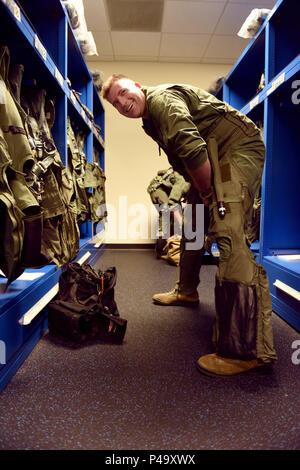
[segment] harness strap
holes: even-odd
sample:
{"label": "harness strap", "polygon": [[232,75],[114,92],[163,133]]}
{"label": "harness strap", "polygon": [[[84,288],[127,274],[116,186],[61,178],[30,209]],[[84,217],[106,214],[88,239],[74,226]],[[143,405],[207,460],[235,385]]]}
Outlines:
{"label": "harness strap", "polygon": [[26,131],[22,127],[14,126],[10,125],[12,126],[1,126],[1,129],[6,133],[11,132],[13,134],[19,134],[26,135]]}

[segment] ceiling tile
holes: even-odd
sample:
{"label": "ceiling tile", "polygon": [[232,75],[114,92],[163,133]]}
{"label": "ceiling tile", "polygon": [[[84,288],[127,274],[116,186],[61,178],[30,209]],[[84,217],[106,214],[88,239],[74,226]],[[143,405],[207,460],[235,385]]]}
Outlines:
{"label": "ceiling tile", "polygon": [[112,38],[113,48],[115,56],[123,55],[130,56],[157,56],[159,52],[160,36],[162,35],[159,33],[135,32],[115,32],[115,31],[111,33]]}
{"label": "ceiling tile", "polygon": [[201,58],[210,39],[210,35],[190,34],[189,35],[183,34],[173,34],[163,33],[162,38],[160,50],[160,56],[163,57],[165,56],[170,57],[178,56],[179,57],[190,57]]}
{"label": "ceiling tile", "polygon": [[224,3],[208,3],[188,1],[166,1],[165,4],[162,29],[163,32],[174,33],[202,33],[200,34],[212,33],[222,12]]}
{"label": "ceiling tile", "polygon": [[221,35],[217,35],[212,37],[211,41],[205,53],[204,58],[222,58],[229,59],[231,58],[235,59],[239,57],[247,45],[249,40],[242,39],[237,36]]}
{"label": "ceiling tile", "polygon": [[107,17],[105,9],[104,0],[89,0],[84,2],[84,10],[87,27],[88,31],[109,31],[110,27]]}
{"label": "ceiling tile", "polygon": [[163,0],[106,0],[107,10],[112,31],[126,31],[159,32],[161,31],[162,17],[164,2]]}

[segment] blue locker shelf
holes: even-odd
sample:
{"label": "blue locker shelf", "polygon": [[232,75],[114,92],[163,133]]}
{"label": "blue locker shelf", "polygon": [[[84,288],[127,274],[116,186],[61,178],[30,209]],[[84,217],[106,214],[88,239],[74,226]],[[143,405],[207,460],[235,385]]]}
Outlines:
{"label": "blue locker shelf", "polygon": [[277,314],[279,315],[290,324],[300,333],[300,260],[283,259],[278,256],[268,256],[264,257],[263,264],[268,273],[270,285],[270,289],[273,307]]}

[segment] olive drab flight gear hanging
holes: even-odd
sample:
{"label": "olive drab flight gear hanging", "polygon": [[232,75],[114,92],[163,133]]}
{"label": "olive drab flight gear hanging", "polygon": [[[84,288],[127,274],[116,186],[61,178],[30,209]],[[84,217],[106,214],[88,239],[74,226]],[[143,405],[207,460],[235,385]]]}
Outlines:
{"label": "olive drab flight gear hanging", "polygon": [[11,64],[9,68],[8,74],[8,78],[11,90],[11,92],[13,95],[18,104],[20,104],[21,92],[21,85],[24,71],[24,67],[23,64]]}
{"label": "olive drab flight gear hanging", "polygon": [[88,198],[84,184],[84,180],[86,161],[87,161],[82,148],[79,147],[79,143],[76,138],[75,133],[72,127],[70,118],[68,115],[67,126],[68,152],[68,165],[69,173],[72,177],[73,183],[73,194],[71,200],[72,206],[77,215],[77,219],[80,224],[89,218],[89,207]]}
{"label": "olive drab flight gear hanging", "polygon": [[7,144],[4,138],[2,129],[0,129],[0,219],[1,223],[0,240],[0,268],[7,278],[11,282],[22,274],[24,270],[20,264],[22,254],[24,235],[24,231],[23,213],[18,207],[9,183],[10,179],[7,175],[8,171],[11,177],[14,178],[14,171],[9,169],[12,165],[12,160],[8,152]]}
{"label": "olive drab flight gear hanging", "polygon": [[232,163],[225,153],[219,161],[218,148],[215,138],[211,136],[207,141],[209,158],[212,166],[214,191],[212,203],[210,207],[210,224],[204,247],[209,251],[212,243],[216,240],[220,253],[220,259],[216,277],[215,295],[216,311],[216,340],[217,354],[222,357],[237,358],[248,360],[259,359],[264,362],[268,362],[277,360],[274,349],[271,322],[272,307],[267,276],[264,268],[256,263],[255,258],[249,247],[245,229],[252,210],[253,200],[248,189],[248,182],[237,166]]}
{"label": "olive drab flight gear hanging", "polygon": [[[179,211],[181,218],[182,210],[182,205],[190,188],[190,184],[185,180],[183,176],[176,172],[171,168],[158,171],[156,176],[150,182],[147,188],[147,192],[149,193],[151,200],[158,212],[158,236],[156,241],[155,248],[157,258],[167,259],[166,257],[168,248],[170,248],[170,260],[175,259],[173,264],[177,264],[177,248],[173,254],[174,244],[177,247],[182,230],[179,221],[174,216],[174,211]],[[173,242],[173,235],[177,235]],[[168,244],[167,239],[171,239]]]}
{"label": "olive drab flight gear hanging", "polygon": [[77,214],[78,222],[81,223],[89,219],[96,223],[107,216],[105,192],[105,182],[106,178],[104,173],[97,161],[96,151],[94,148],[94,162],[92,163],[87,160],[84,150],[85,137],[83,133],[73,129],[71,123],[69,116],[68,119],[68,165],[70,173],[72,174],[74,190],[72,198],[72,205]]}
{"label": "olive drab flight gear hanging", "polygon": [[[93,222],[97,223],[104,220],[108,215],[107,211],[106,198],[106,187],[105,189],[106,181],[106,177],[105,173],[100,164],[100,152],[94,145],[93,150],[93,167],[92,171],[93,179],[96,175],[97,186],[95,186],[95,182],[91,182],[91,185],[94,189],[93,193],[93,197],[90,201],[91,219],[92,217]],[[85,183],[88,184],[88,177]],[[98,127],[95,123],[95,127]],[[87,171],[87,175],[89,174]]]}
{"label": "olive drab flight gear hanging", "polygon": [[[167,199],[168,207],[171,209],[181,203],[190,188],[190,184],[178,173],[174,171],[172,167],[166,170],[159,170],[156,176],[152,179],[147,188],[147,191],[149,194],[153,203],[156,204],[163,204]],[[165,197],[161,201],[156,192],[159,188],[165,193]]]}
{"label": "olive drab flight gear hanging", "polygon": [[106,178],[104,173],[99,164],[96,162],[92,163],[88,162],[86,164],[86,169],[84,181],[85,188],[91,188],[93,192],[88,193],[88,197],[90,212],[90,217],[93,222],[97,223],[107,216],[106,200],[105,195],[105,184]]}
{"label": "olive drab flight gear hanging", "polygon": [[10,61],[9,51],[7,47],[0,47],[0,134],[1,158],[0,162],[1,168],[1,225],[0,268],[7,278],[7,286],[21,274],[28,267],[39,267],[46,262],[41,253],[42,227],[42,212],[37,199],[30,189],[30,185],[27,180],[28,173],[34,165],[35,160],[28,141],[24,125],[26,115],[11,92],[8,76]]}
{"label": "olive drab flight gear hanging", "polygon": [[53,101],[46,98],[46,91],[31,87],[23,87],[21,99],[21,103],[27,114],[26,121],[30,142],[37,162],[31,170],[32,182],[32,188],[36,195],[43,210],[44,223],[42,252],[51,258],[59,267],[72,260],[77,256],[79,249],[79,229],[77,223],[76,216],[71,207],[70,201],[72,193],[72,182],[68,176],[52,137],[51,130],[55,117],[55,110]]}
{"label": "olive drab flight gear hanging", "polygon": [[[39,206],[37,206],[25,211],[27,215],[23,218],[24,226],[24,230],[23,251],[21,261],[23,268],[39,268],[50,262],[50,258],[46,253],[42,254],[43,226],[43,209]],[[27,116],[20,104],[22,78],[24,71],[24,66],[21,64],[14,64],[9,66],[8,76],[10,91],[15,100],[17,109],[25,128],[27,140],[30,138],[26,124]],[[29,188],[39,202],[38,196],[33,189],[33,187],[31,175],[36,163],[32,165],[25,165],[24,171],[26,171],[25,180]],[[23,192],[27,190],[24,186],[24,182],[21,182],[20,186],[15,192],[16,194],[21,191],[22,193],[21,198],[25,197]],[[35,157],[34,152],[32,152],[34,158]]]}
{"label": "olive drab flight gear hanging", "polygon": [[85,163],[84,168],[83,185],[85,189],[89,209],[88,218],[92,220],[95,223],[99,222],[103,217],[107,215],[105,200],[105,182],[106,178],[103,171],[97,162],[96,152],[93,148],[93,163],[89,162],[86,157],[84,151],[84,135],[81,131],[76,133],[76,138],[79,151]]}
{"label": "olive drab flight gear hanging", "polygon": [[[76,129],[75,133],[75,137],[77,144],[79,155],[79,159],[81,163],[81,177],[77,180],[82,190],[83,200],[86,207],[86,219],[91,219],[90,215],[89,194],[88,187],[86,183],[87,172],[89,168],[87,159],[84,148],[85,146],[85,136],[83,132],[78,129]],[[83,108],[86,109],[86,107]]]}
{"label": "olive drab flight gear hanging", "polygon": [[[28,131],[29,141],[37,162],[31,170],[32,184],[32,189],[35,193],[41,205],[45,207],[44,217],[47,218],[63,213],[64,206],[59,193],[59,189],[53,172],[51,167],[54,162],[54,158],[56,153],[56,148],[46,128],[47,125],[44,111],[46,91],[32,87],[23,87],[21,99],[21,104],[26,113],[26,126]],[[50,197],[51,201],[46,200]]]}

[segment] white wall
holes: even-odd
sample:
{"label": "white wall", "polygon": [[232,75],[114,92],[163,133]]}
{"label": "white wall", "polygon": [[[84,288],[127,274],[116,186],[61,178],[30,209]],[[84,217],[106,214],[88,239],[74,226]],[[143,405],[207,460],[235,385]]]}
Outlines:
{"label": "white wall", "polygon": [[[109,214],[107,227],[114,231],[110,237],[106,236],[106,243],[148,243],[154,241],[151,238],[150,215],[153,209],[149,195],[146,190],[147,186],[158,170],[170,167],[164,152],[159,156],[157,144],[145,134],[141,127],[142,119],[129,119],[120,115],[107,101],[103,100],[105,108],[105,158],[106,192]],[[231,65],[220,65],[138,62],[90,62],[90,68],[103,71],[105,79],[114,73],[122,73],[144,85],[153,86],[164,83],[186,83],[207,89],[216,78],[226,75],[231,68]],[[134,206],[139,203],[143,206]]]}

